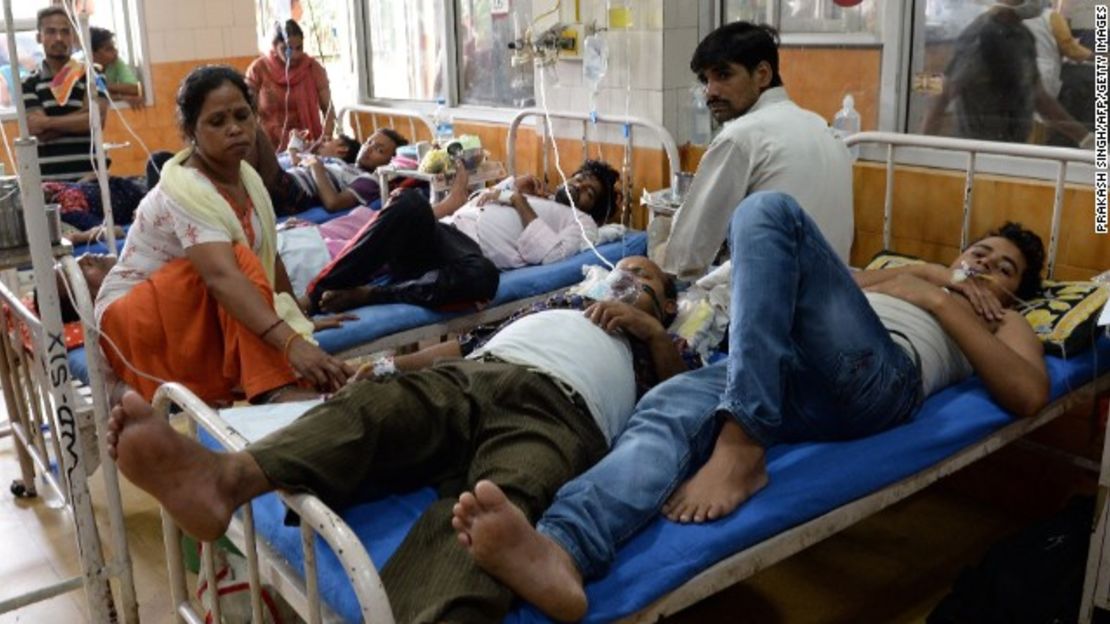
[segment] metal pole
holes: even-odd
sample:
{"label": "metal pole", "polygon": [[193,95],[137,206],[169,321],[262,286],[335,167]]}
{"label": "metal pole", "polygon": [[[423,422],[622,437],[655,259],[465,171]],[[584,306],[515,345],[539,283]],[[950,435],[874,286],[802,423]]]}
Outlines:
{"label": "metal pole", "polygon": [[92,143],[96,161],[96,170],[103,211],[103,224],[107,240],[108,254],[117,255],[114,218],[108,181],[107,161],[104,146],[103,132],[96,75],[92,59],[92,45],[87,10],[82,10],[78,15],[79,26],[86,51],[86,91],[89,103],[89,123]]}
{"label": "metal pole", "polygon": [[[77,545],[81,561],[86,596],[92,621],[107,622],[114,620],[111,592],[104,571],[102,550],[92,511],[92,503],[87,481],[84,447],[79,441],[75,411],[78,404],[71,384],[57,288],[54,276],[52,251],[44,207],[36,139],[30,136],[22,97],[15,97],[21,137],[15,141],[15,147],[27,238],[31,257],[40,315],[46,338],[46,348],[41,365],[45,368],[50,384],[51,405],[54,412],[52,420],[65,451],[60,458],[62,469],[67,473],[77,532]],[[18,59],[13,30],[8,28],[9,58]],[[3,0],[6,24],[14,24],[11,0]],[[19,71],[13,66],[13,77]]]}

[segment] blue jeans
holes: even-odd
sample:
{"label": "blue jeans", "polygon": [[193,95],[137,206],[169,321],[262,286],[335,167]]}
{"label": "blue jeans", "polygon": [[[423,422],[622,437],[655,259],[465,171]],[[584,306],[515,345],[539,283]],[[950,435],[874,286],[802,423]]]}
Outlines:
{"label": "blue jeans", "polygon": [[893,342],[846,267],[829,246],[810,217],[787,194],[763,192],[748,196],[733,214],[730,233],[732,256],[729,356],[724,362],[671,378],[645,395],[606,458],[562,488],[536,528],[565,548],[587,579],[604,573],[619,546],[653,519],[670,494],[708,458],[723,418],[731,417],[764,448],[783,442],[848,439],[874,434],[909,419],[921,401],[921,380],[915,361]]}

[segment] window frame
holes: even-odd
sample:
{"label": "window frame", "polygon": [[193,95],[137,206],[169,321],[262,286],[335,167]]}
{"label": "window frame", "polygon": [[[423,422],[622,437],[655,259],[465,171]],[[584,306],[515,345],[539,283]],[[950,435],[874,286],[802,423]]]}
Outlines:
{"label": "window frame", "polygon": [[[884,3],[881,35],[873,43],[863,44],[849,33],[825,33],[818,36],[802,33],[785,33],[781,35],[781,45],[789,47],[807,45],[831,45],[849,47],[862,45],[882,47],[878,110],[878,131],[916,133],[915,129],[909,128],[909,108],[913,70],[913,52],[917,41],[923,41],[926,0],[905,0]],[[1032,166],[1028,159],[981,155],[976,162],[977,172],[1054,181],[1058,172],[1053,168]],[[901,148],[896,153],[895,164],[907,166],[919,166],[960,171],[966,168],[966,158],[948,151],[917,148]],[[1067,179],[1069,183],[1089,184],[1094,174],[1093,168],[1083,165],[1073,165],[1068,168]],[[887,157],[886,148],[871,144],[861,145],[860,160],[884,163]],[[723,25],[727,0],[714,2],[714,25]]]}
{"label": "window frame", "polygon": [[[139,74],[142,85],[145,105],[151,107],[154,103],[152,66],[146,54],[149,47],[146,29],[141,27],[145,22],[144,3],[140,0],[108,0],[113,6],[113,13],[121,16],[120,24],[113,24],[116,39],[125,39],[131,62]],[[37,28],[35,18],[12,19],[14,31],[33,31]],[[7,35],[9,28],[0,9],[0,43],[6,50],[8,44]],[[0,122],[13,121],[17,118],[17,108],[13,105],[8,109],[0,109]],[[122,109],[131,108],[128,104],[117,102],[111,108]]]}
{"label": "window frame", "polygon": [[[440,34],[444,36],[445,55],[444,78],[446,105],[456,119],[464,119],[470,121],[499,123],[508,124],[519,110],[510,105],[498,106],[462,103],[460,78],[461,70],[457,32],[458,12],[457,0],[450,0],[443,3],[444,8],[439,26]],[[373,0],[347,0],[355,21],[355,39],[363,45],[352,44],[360,49],[353,51],[358,75],[360,103],[378,106],[401,108],[431,115],[437,106],[435,100],[427,100],[400,98],[380,98],[373,95],[373,42],[367,29],[368,3]]]}

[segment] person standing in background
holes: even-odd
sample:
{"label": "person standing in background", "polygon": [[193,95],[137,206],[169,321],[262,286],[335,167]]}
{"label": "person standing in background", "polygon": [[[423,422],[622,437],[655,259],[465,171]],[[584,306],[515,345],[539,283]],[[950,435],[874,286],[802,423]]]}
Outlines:
{"label": "person standing in background", "polygon": [[304,34],[295,20],[287,20],[283,25],[276,23],[271,50],[251,63],[246,72],[246,79],[256,99],[262,127],[273,145],[280,151],[287,150],[290,130],[304,130],[309,141],[330,137],[334,131],[335,115],[331,100],[330,85],[326,70],[319,62],[304,53]]}

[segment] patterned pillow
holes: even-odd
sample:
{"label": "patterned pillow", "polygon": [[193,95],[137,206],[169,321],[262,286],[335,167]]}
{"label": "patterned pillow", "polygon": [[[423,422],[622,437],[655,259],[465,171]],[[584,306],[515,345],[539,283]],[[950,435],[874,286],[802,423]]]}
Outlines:
{"label": "patterned pillow", "polygon": [[[1092,344],[1098,335],[1097,319],[1101,309],[1108,299],[1108,288],[1096,282],[1077,281],[1071,282],[1046,280],[1040,296],[1026,302],[1018,308],[1042,341],[1047,354],[1065,358],[1075,355]],[[877,254],[867,265],[866,270],[884,269],[923,263],[921,259],[911,256],[884,251]]]}
{"label": "patterned pillow", "polygon": [[1074,355],[1090,346],[1098,336],[1097,318],[1108,297],[1108,290],[1104,285],[1094,282],[1061,282],[1045,280],[1041,297],[1027,302],[1019,308],[1044,344],[1046,353],[1064,358]]}

